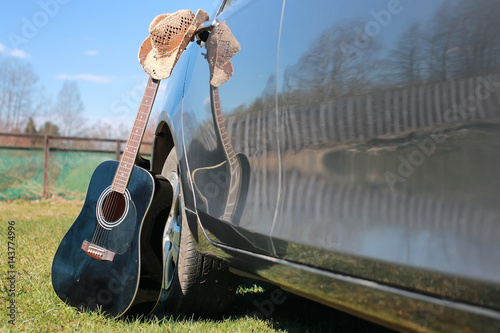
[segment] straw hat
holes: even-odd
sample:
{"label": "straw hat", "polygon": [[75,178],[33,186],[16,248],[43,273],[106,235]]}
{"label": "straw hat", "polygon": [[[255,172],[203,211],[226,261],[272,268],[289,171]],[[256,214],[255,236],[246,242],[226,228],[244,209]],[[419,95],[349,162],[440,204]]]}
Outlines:
{"label": "straw hat", "polygon": [[138,58],[144,70],[154,79],[164,79],[170,77],[173,68],[182,53],[188,44],[193,38],[196,30],[201,24],[209,19],[208,13],[199,9],[196,15],[190,10],[181,10],[171,14],[162,14],[154,18],[150,25],[149,30],[150,35],[145,39],[140,48]]}
{"label": "straw hat", "polygon": [[240,51],[241,47],[239,43],[229,29],[224,21],[218,24],[213,30],[208,38],[206,43],[207,53],[207,59],[209,63],[210,71],[210,85],[217,87],[225,83],[233,74],[233,67],[230,60],[236,53]]}

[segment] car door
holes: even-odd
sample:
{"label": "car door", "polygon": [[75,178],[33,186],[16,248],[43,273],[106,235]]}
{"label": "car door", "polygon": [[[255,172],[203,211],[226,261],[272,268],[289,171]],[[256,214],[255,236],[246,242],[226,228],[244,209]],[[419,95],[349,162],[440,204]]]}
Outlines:
{"label": "car door", "polygon": [[278,214],[270,231],[277,257],[359,277],[432,293],[451,299],[457,299],[497,306],[487,288],[477,288],[477,280],[491,286],[500,282],[500,266],[491,264],[500,261],[500,188],[498,144],[500,107],[499,22],[494,16],[498,11],[498,3],[489,1],[402,1],[390,0],[358,1],[327,0],[323,1],[286,1],[279,54],[278,99],[279,132],[277,136],[282,165],[282,178]]}
{"label": "car door", "polygon": [[189,172],[195,199],[190,209],[195,209],[208,236],[216,242],[261,253],[273,253],[269,236],[277,205],[278,162],[275,112],[277,47],[282,9],[282,1],[250,0],[227,1],[217,20],[226,26],[239,45],[240,50],[230,59],[232,66],[232,77],[216,88],[209,83],[214,73],[210,69],[206,44],[192,46],[187,50],[189,62],[183,106],[183,136]]}

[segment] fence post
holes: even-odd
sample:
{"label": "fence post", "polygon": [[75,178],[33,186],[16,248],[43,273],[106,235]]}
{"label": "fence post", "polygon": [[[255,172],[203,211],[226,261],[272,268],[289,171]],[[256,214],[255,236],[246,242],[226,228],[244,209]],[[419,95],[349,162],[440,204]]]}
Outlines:
{"label": "fence post", "polygon": [[115,158],[118,162],[120,160],[121,148],[121,143],[120,139],[117,139],[116,142],[116,147]]}
{"label": "fence post", "polygon": [[49,146],[49,136],[45,134],[44,153],[44,158],[43,179],[43,192],[42,197],[43,199],[47,199],[48,193],[47,194],[48,180],[48,169],[49,151],[50,147]]}

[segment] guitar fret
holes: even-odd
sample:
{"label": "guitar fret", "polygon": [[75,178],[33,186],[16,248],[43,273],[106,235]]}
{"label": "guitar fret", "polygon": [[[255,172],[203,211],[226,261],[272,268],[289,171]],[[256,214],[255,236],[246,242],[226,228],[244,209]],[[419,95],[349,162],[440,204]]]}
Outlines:
{"label": "guitar fret", "polygon": [[151,110],[159,85],[160,80],[155,80],[150,77],[146,86],[133,127],[120,161],[112,185],[113,190],[123,193],[125,190],[131,175],[139,148],[147,123]]}
{"label": "guitar fret", "polygon": [[127,156],[124,160],[123,158],[123,164],[127,169],[131,169],[132,168],[135,161],[135,155],[131,156]]}
{"label": "guitar fret", "polygon": [[115,179],[113,183],[119,188],[126,188],[127,182],[123,181],[122,181]]}
{"label": "guitar fret", "polygon": [[122,160],[124,163],[133,164],[133,163],[135,160],[136,154],[128,153],[125,156],[125,152],[123,156],[122,154]]}
{"label": "guitar fret", "polygon": [[128,176],[129,172],[125,172],[122,170],[117,173],[117,180],[124,182],[126,182],[128,180]]}
{"label": "guitar fret", "polygon": [[129,174],[131,170],[120,170],[117,175],[118,179],[119,178],[121,177],[124,181],[125,180],[128,178],[128,174]]}
{"label": "guitar fret", "polygon": [[128,177],[127,177],[122,174],[118,174],[116,178],[115,177],[115,182],[123,185],[126,185],[127,181],[128,181]]}
{"label": "guitar fret", "polygon": [[133,151],[124,151],[123,156],[123,157],[132,159],[132,160],[134,159],[136,154],[135,155],[135,150]]}
{"label": "guitar fret", "polygon": [[132,159],[125,161],[118,169],[119,171],[124,172],[128,171],[128,170],[132,169],[133,163],[133,159]]}

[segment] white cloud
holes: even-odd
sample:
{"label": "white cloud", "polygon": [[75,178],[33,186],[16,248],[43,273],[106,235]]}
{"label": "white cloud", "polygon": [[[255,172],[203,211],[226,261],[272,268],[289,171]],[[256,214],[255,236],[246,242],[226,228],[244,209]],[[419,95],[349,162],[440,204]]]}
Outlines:
{"label": "white cloud", "polygon": [[96,50],[88,50],[84,53],[89,56],[94,56],[98,54],[98,51]]}
{"label": "white cloud", "polygon": [[31,57],[24,51],[19,49],[15,49],[10,52],[10,55],[14,57],[25,59]]}
{"label": "white cloud", "polygon": [[10,56],[24,59],[29,58],[31,57],[24,51],[20,49],[16,49],[12,50],[8,48],[4,45],[0,43],[0,53],[4,53],[6,56]]}
{"label": "white cloud", "polygon": [[85,74],[72,74],[74,75],[66,74],[59,74],[55,77],[58,79],[67,80],[76,80],[87,81],[97,83],[109,83],[113,81],[114,81],[114,77],[110,76],[99,75]]}

